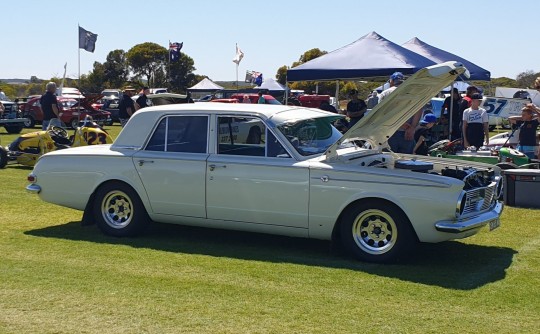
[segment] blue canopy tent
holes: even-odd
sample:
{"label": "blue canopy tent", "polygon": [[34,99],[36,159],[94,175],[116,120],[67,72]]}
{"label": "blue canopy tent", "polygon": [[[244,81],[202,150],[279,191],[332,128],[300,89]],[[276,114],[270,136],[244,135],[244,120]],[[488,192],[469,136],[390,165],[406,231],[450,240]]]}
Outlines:
{"label": "blue canopy tent", "polygon": [[405,48],[429,59],[436,63],[440,63],[450,61],[457,61],[462,63],[468,70],[470,74],[470,78],[467,80],[473,80],[490,81],[490,72],[482,68],[467,60],[448,52],[432,46],[415,37],[401,45]]}
{"label": "blue canopy tent", "polygon": [[[448,61],[459,61],[466,67],[470,75],[469,80],[477,80],[490,81],[490,72],[482,68],[467,60],[448,52],[432,46],[415,37],[410,40],[402,45],[402,46],[427,58],[437,63],[440,63]],[[449,133],[452,134],[452,120],[453,116],[450,112],[449,123]],[[450,99],[450,109],[453,110],[453,99]],[[464,78],[460,78],[458,79],[465,80]]]}
{"label": "blue canopy tent", "polygon": [[399,71],[405,74],[412,74],[421,69],[435,64],[435,62],[396,44],[386,39],[375,32],[371,32],[352,43],[343,47],[293,68],[287,70],[287,81],[314,81],[337,80],[349,80],[367,78],[377,78],[384,77],[384,80],[395,71]]}

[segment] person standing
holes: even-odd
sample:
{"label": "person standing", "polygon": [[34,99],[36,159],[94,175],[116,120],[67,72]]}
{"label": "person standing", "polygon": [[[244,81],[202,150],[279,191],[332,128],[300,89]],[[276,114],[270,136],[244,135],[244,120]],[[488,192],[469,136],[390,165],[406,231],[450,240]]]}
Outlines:
{"label": "person standing", "polygon": [[126,87],[123,92],[122,96],[119,103],[119,117],[122,127],[124,127],[130,117],[134,114],[135,110],[134,102],[132,98],[134,91],[134,89],[130,87]]}
{"label": "person standing", "polygon": [[[452,141],[461,138],[462,120],[463,111],[468,107],[468,103],[463,100],[457,88],[453,88],[451,96],[446,97],[443,103],[441,110],[441,118],[445,120],[448,124],[448,126],[451,131],[450,140]],[[450,118],[452,123],[450,125]]]}
{"label": "person standing", "polygon": [[376,90],[374,90],[368,97],[366,102],[367,106],[368,109],[372,109],[377,105],[379,101],[378,94]]}
{"label": "person standing", "polygon": [[466,90],[466,96],[462,99],[467,102],[464,109],[471,107],[472,97],[473,94],[475,94],[479,93],[478,88],[475,86],[469,85]]}
{"label": "person standing", "polygon": [[517,147],[517,150],[527,155],[529,158],[534,159],[538,149],[537,134],[537,130],[540,124],[538,119],[540,115],[540,109],[531,103],[522,108],[521,112],[521,116],[511,116],[507,119],[514,125],[520,128],[519,137],[519,143]]}
{"label": "person standing", "polygon": [[[411,154],[413,151],[415,146],[414,135],[416,127],[417,127],[422,116],[422,109],[419,109],[416,113],[395,132],[388,140],[389,147],[393,152],[400,153]],[[390,87],[379,94],[379,104],[404,82],[404,75],[400,72],[395,72],[390,77],[389,81]]]}
{"label": "person standing", "polygon": [[366,111],[367,111],[367,107],[366,103],[362,100],[358,98],[358,92],[356,89],[352,89],[349,93],[350,100],[347,105],[346,109],[348,118],[349,118],[349,122],[348,126],[349,128],[353,126],[364,116]]}
{"label": "person standing", "polygon": [[42,130],[46,130],[51,122],[52,120],[54,124],[54,121],[59,122],[57,117],[61,116],[58,106],[57,96],[55,95],[56,91],[56,83],[52,82],[48,82],[46,86],[46,93],[41,96],[40,100],[40,104],[43,115]]}
{"label": "person standing", "polygon": [[242,103],[246,103],[250,104],[251,102],[251,101],[248,95],[244,95],[243,98]]}
{"label": "person standing", "polygon": [[259,90],[258,95],[258,102],[256,103],[261,104],[265,104],[266,102],[266,101],[261,90],[260,92]]}
{"label": "person standing", "polygon": [[416,143],[412,153],[420,155],[428,155],[428,147],[432,144],[431,133],[431,128],[435,125],[437,121],[437,117],[431,113],[427,113],[424,117],[417,129],[415,130],[414,139]]}
{"label": "person standing", "polygon": [[150,94],[150,90],[149,87],[145,87],[147,86],[143,87],[141,94],[137,99],[134,106],[136,111],[140,109],[144,108],[148,106],[148,99],[147,95]]}
{"label": "person standing", "polygon": [[479,107],[483,98],[481,94],[476,93],[471,95],[471,107],[464,110],[463,117],[463,131],[464,147],[474,146],[477,150],[484,144],[484,138],[487,146],[489,143],[489,122],[488,115],[485,109]]}

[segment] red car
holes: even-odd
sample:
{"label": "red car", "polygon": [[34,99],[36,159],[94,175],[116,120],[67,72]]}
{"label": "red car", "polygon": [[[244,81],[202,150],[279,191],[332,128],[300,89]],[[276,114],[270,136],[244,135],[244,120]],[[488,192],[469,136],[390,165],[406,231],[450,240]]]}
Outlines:
{"label": "red car", "polygon": [[[57,98],[59,109],[61,113],[60,120],[68,126],[74,129],[78,126],[79,122],[85,118],[88,115],[92,117],[94,121],[100,125],[108,125],[112,124],[112,121],[110,112],[94,108],[92,104],[101,99],[103,95],[96,95],[86,97],[80,100],[80,106],[78,100],[73,98],[67,98],[61,96]],[[21,115],[29,120],[25,123],[25,127],[32,128],[37,124],[41,124],[43,120],[43,113],[40,104],[40,97],[36,97],[29,100],[24,107]]]}
{"label": "red car", "polygon": [[[259,96],[255,93],[237,93],[232,95],[231,94],[230,98],[236,99],[241,103],[243,99],[244,96],[246,96],[250,99],[251,103],[258,103]],[[263,94],[264,99],[265,97],[266,104],[275,104],[280,105],[282,104],[271,95],[265,94]]]}

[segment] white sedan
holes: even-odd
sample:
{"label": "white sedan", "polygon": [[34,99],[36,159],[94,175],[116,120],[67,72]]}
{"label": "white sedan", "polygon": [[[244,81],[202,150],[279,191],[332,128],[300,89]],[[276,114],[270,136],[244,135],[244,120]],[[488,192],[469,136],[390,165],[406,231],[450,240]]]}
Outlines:
{"label": "white sedan", "polygon": [[[95,223],[106,235],[129,236],[140,233],[150,221],[240,230],[337,241],[357,259],[375,262],[389,262],[405,255],[418,242],[437,242],[471,236],[486,226],[496,229],[503,206],[499,199],[502,189],[500,170],[490,165],[438,158],[396,154],[386,149],[387,138],[433,96],[466,70],[458,63],[446,63],[421,70],[406,81],[343,136],[331,123],[341,116],[320,110],[292,106],[206,103],[173,105],[145,108],[133,116],[113,144],[59,150],[42,156],[29,176],[28,190],[37,194],[45,201],[84,211],[83,223]],[[370,144],[364,147],[355,146],[359,137]]]}

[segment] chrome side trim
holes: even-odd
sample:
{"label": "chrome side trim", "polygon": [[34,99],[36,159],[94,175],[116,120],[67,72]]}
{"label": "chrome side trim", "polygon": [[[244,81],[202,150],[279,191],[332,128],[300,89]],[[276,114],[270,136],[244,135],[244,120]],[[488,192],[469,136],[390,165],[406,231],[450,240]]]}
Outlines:
{"label": "chrome side trim", "polygon": [[460,233],[471,230],[480,228],[486,225],[491,221],[495,219],[499,219],[500,215],[503,210],[504,206],[503,202],[496,202],[496,204],[490,211],[486,212],[474,217],[467,219],[452,221],[444,220],[446,221],[440,221],[435,223],[435,227],[437,231],[451,233]]}
{"label": "chrome side trim", "polygon": [[37,194],[40,193],[41,189],[41,187],[39,185],[35,184],[31,184],[27,186],[26,189],[28,192]]}
{"label": "chrome side trim", "polygon": [[[430,185],[413,183],[399,182],[390,182],[380,181],[362,180],[346,179],[338,178],[330,178],[330,177],[326,175],[322,176],[329,179],[328,180],[323,182],[334,181],[338,181],[350,183],[350,182],[357,183],[383,184],[389,185],[408,186],[424,187],[441,188],[448,188],[449,186],[445,184]],[[322,177],[318,176],[312,176],[311,179],[314,180],[322,180]]]}

